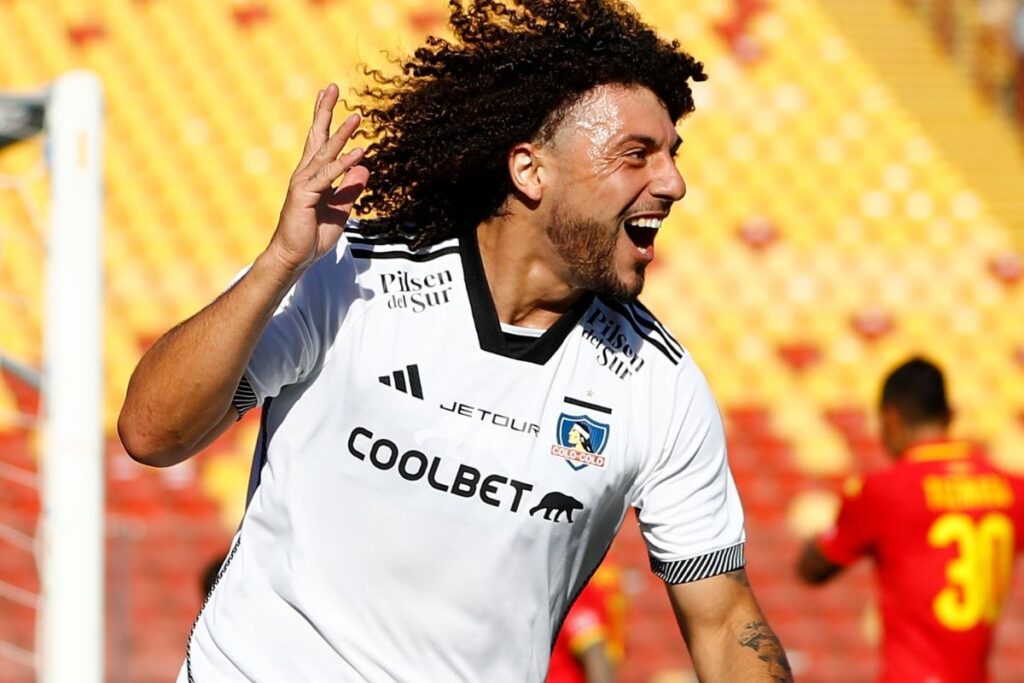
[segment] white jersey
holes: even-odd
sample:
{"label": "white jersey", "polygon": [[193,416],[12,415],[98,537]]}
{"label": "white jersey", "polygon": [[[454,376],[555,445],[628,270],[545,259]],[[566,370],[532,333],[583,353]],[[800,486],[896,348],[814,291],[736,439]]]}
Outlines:
{"label": "white jersey", "polygon": [[240,409],[264,406],[246,513],[217,583],[196,621],[179,681],[543,681],[554,639],[565,614],[606,553],[627,511],[635,507],[654,572],[671,584],[697,580],[743,567],[743,513],[727,462],[722,422],[705,380],[689,356],[644,307],[586,296],[541,336],[503,332],[493,305],[473,234],[415,251],[399,240],[363,237],[351,225],[335,250],[314,264],[285,298],[257,345],[235,399]]}

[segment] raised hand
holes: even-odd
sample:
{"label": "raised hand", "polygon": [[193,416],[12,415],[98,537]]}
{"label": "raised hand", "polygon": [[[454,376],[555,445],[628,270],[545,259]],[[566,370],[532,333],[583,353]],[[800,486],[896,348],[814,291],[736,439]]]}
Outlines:
{"label": "raised hand", "polygon": [[[334,109],[339,97],[338,87],[332,83],[318,94],[312,122],[301,158],[292,176],[276,230],[267,249],[290,271],[299,272],[336,245],[355,202],[365,187],[370,172],[359,164],[365,152],[359,147],[339,156],[358,127],[360,119],[356,113],[349,116],[331,136],[330,129]],[[341,177],[341,183],[333,185]]]}

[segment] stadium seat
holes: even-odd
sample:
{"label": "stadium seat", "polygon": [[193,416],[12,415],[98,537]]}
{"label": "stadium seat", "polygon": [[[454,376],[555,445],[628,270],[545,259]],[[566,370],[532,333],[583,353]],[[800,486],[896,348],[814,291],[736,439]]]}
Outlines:
{"label": "stadium seat", "polygon": [[[1013,257],[1021,244],[970,189],[970,178],[943,154],[818,5],[808,0],[767,4],[738,24],[733,2],[635,1],[643,15],[703,59],[711,80],[696,87],[698,110],[680,129],[686,141],[678,159],[690,191],[663,227],[644,299],[702,366],[727,419],[731,463],[748,513],[749,557],[757,591],[810,681],[868,680],[875,670],[859,607],[870,595],[869,576],[860,571],[850,586],[813,593],[794,587],[788,571],[802,540],[798,531],[824,508],[812,500],[805,513],[792,509],[803,493],[833,493],[847,474],[885,464],[872,424],[879,380],[892,365],[911,353],[926,353],[949,367],[960,433],[984,444],[997,462],[1024,473],[1024,280],[992,262]],[[361,83],[356,63],[386,66],[385,48],[398,55],[441,27],[443,4],[426,0],[230,3],[111,0],[93,17],[75,3],[0,2],[0,89],[33,89],[72,67],[89,67],[101,74],[106,96],[105,227],[106,308],[104,422],[110,443],[128,379],[139,356],[158,335],[218,294],[270,238],[287,180],[304,138],[313,97],[323,83],[338,82],[345,98]],[[143,683],[173,677],[198,599],[189,578],[217,548],[225,548],[241,514],[257,422],[253,414],[232,437],[214,444],[182,481],[144,471],[110,477],[107,504],[118,536],[111,552],[127,552],[134,623],[113,659]],[[41,290],[40,230],[24,201],[45,207],[45,193],[35,186],[24,196],[0,188],[0,317],[0,350],[38,365],[44,330],[40,305],[12,307],[10,291],[23,298]],[[613,551],[632,583],[625,682],[638,682],[687,667],[661,587],[649,575],[643,543],[630,517]],[[35,442],[9,417],[25,409],[11,380],[0,375],[0,450],[3,462],[35,470]],[[1000,636],[996,682],[1024,665],[1024,614],[1015,611]],[[4,489],[0,497],[14,524],[32,531],[37,497]],[[23,177],[35,149],[16,146],[0,151],[0,178]],[[13,636],[31,617],[0,611],[0,640]],[[3,562],[0,581],[33,573]],[[735,39],[745,35],[757,49],[745,54]],[[803,607],[812,602],[828,615],[826,623]],[[127,458],[111,445],[109,460]]]}

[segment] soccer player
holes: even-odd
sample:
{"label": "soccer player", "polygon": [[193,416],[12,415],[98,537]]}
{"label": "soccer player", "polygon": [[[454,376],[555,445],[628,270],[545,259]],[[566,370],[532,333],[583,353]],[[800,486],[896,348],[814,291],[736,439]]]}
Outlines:
{"label": "soccer player", "polygon": [[878,576],[883,627],[881,681],[885,683],[969,683],[985,681],[993,627],[1003,607],[1012,576],[1013,561],[1024,529],[1024,488],[1021,481],[995,469],[968,443],[949,439],[950,412],[941,370],[929,361],[917,357],[896,368],[884,382],[881,399],[881,434],[885,447],[896,460],[891,468],[848,482],[835,526],[807,545],[797,565],[798,575],[811,584],[824,583],[862,556],[873,557]]}
{"label": "soccer player", "polygon": [[624,648],[624,616],[621,603],[624,599],[618,582],[618,568],[607,563],[602,564],[575,601],[566,616],[553,648],[546,683],[613,683],[616,679],[616,666],[620,663]]}
{"label": "soccer player", "polygon": [[[179,680],[542,681],[559,624],[606,551],[629,508],[636,509],[655,573],[662,578],[702,681],[790,681],[785,655],[745,580],[743,513],[727,461],[721,418],[705,381],[689,354],[637,300],[659,228],[686,188],[673,159],[681,143],[674,124],[694,108],[688,81],[705,79],[701,63],[660,37],[620,0],[479,0],[467,6],[451,1],[452,38],[431,38],[390,77],[378,72],[361,105],[373,144],[341,153],[361,121],[355,114],[329,132],[339,92],[333,83],[320,93],[307,140],[270,243],[233,287],[152,345],[133,373],[118,428],[127,451],[142,463],[166,467],[192,456],[257,404],[263,411],[245,515],[216,585],[195,623]],[[576,450],[568,433],[582,423],[591,450]],[[372,214],[374,220],[349,220],[352,211]]]}

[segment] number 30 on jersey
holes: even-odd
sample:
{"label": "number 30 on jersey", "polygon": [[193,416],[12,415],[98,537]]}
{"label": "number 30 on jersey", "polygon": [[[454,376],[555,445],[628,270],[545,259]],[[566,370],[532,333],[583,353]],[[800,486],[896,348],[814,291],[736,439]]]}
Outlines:
{"label": "number 30 on jersey", "polygon": [[933,547],[942,548],[955,544],[958,553],[946,566],[947,585],[939,591],[932,603],[935,616],[942,625],[954,631],[964,631],[972,628],[982,621],[988,624],[994,623],[1001,611],[1010,586],[1014,544],[1014,529],[1011,520],[1003,513],[991,512],[976,520],[964,513],[949,513],[939,516],[929,529],[928,542]]}

